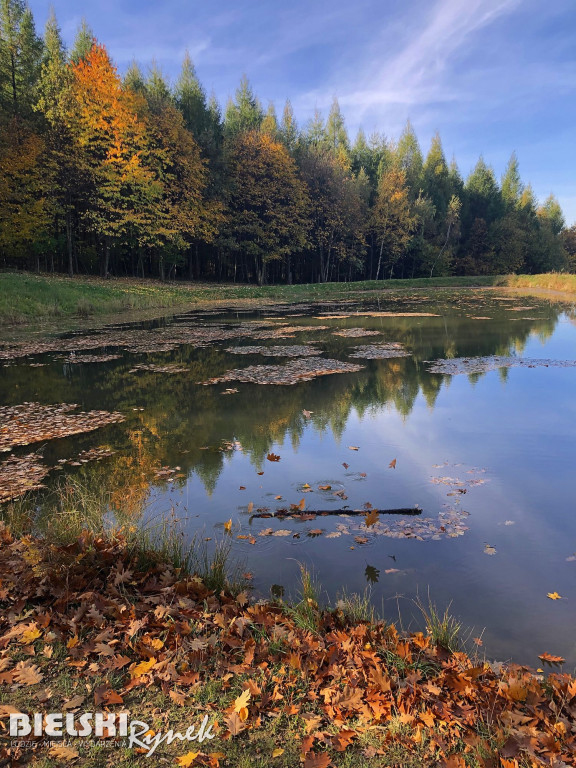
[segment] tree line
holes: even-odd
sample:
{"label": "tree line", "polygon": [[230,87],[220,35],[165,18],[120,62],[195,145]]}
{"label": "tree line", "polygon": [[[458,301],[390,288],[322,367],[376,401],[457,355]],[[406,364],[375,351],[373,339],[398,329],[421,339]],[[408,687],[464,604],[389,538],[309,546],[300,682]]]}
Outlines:
{"label": "tree line", "polygon": [[438,134],[424,157],[410,122],[396,141],[360,130],[352,144],[336,98],[326,119],[318,110],[306,125],[298,126],[289,100],[278,118],[273,103],[265,110],[245,77],[223,111],[213,95],[208,97],[187,54],[177,81],[171,86],[155,64],[146,75],[135,62],[121,78],[106,49],[83,21],[71,50],[66,50],[54,13],[48,18],[43,38],[37,34],[32,13],[22,0],[0,0],[0,263],[5,267],[76,273],[249,282],[305,282],[521,272],[532,273],[576,268],[576,227],[566,228],[561,206],[552,194],[540,205],[530,186],[522,182],[514,153],[500,182],[482,157],[465,181],[455,161],[447,162]]}

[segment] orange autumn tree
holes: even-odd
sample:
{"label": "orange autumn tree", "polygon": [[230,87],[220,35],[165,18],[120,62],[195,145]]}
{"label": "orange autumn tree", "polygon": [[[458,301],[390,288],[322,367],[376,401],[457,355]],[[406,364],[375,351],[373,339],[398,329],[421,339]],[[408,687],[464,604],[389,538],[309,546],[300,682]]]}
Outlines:
{"label": "orange autumn tree", "polygon": [[89,181],[88,203],[83,215],[87,228],[94,233],[101,247],[101,271],[104,276],[108,273],[111,248],[125,242],[137,232],[146,231],[152,220],[151,209],[160,191],[154,173],[143,161],[147,145],[146,124],[138,115],[141,97],[124,88],[104,46],[95,43],[88,54],[72,66],[73,78],[73,112],[70,116],[70,127],[81,150],[88,169]]}

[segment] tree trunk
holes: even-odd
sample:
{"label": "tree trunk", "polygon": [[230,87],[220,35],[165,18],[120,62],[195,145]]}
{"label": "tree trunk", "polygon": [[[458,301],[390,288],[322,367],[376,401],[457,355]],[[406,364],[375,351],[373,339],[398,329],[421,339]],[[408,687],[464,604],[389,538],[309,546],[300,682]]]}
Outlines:
{"label": "tree trunk", "polygon": [[72,220],[72,214],[71,210],[67,207],[65,221],[66,233],[67,247],[68,269],[68,274],[72,277],[74,273],[73,256]]}

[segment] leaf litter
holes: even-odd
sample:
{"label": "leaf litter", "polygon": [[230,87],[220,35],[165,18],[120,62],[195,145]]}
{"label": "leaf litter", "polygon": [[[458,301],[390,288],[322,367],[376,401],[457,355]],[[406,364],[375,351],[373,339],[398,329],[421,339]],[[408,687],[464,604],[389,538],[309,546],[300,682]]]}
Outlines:
{"label": "leaf litter", "polygon": [[[179,570],[160,562],[142,571],[137,555],[121,536],[113,540],[85,535],[71,545],[55,547],[33,538],[15,539],[0,526],[0,687],[7,692],[16,684],[26,696],[39,695],[50,711],[57,707],[37,689],[54,670],[53,643],[57,638],[67,650],[58,664],[70,685],[98,707],[104,706],[114,715],[132,708],[149,692],[155,701],[160,692],[177,703],[187,694],[196,695],[212,680],[221,680],[223,692],[232,693],[227,707],[209,700],[205,706],[223,740],[254,737],[270,718],[300,718],[305,726],[297,747],[305,767],[330,766],[330,749],[341,753],[369,734],[368,753],[384,764],[385,748],[402,745],[419,763],[464,768],[463,745],[489,746],[489,763],[506,768],[571,765],[576,751],[576,681],[570,675],[554,671],[544,679],[522,665],[489,663],[460,651],[450,652],[422,633],[401,634],[393,624],[350,621],[342,610],[323,611],[312,602],[308,609],[315,622],[315,632],[301,625],[282,602],[250,601],[246,594],[212,593],[198,577],[184,577]],[[0,762],[17,767],[32,759],[43,759],[44,740],[31,738],[25,751],[9,743],[0,746]],[[492,747],[482,741],[477,725],[489,719],[492,732],[507,736]],[[178,759],[181,764],[219,765],[209,755],[189,753]],[[563,663],[563,658],[546,652],[539,659],[554,666]],[[392,717],[406,726],[391,733],[387,726]],[[22,656],[22,648],[34,641],[34,657]],[[75,759],[74,743],[65,759]],[[168,722],[169,712],[157,721]]]}
{"label": "leaf litter", "polygon": [[274,385],[293,385],[325,375],[356,372],[361,370],[364,366],[318,357],[293,360],[283,365],[256,365],[241,369],[235,369],[228,371],[221,376],[212,378],[198,383],[206,386],[214,384],[236,381],[247,383]]}

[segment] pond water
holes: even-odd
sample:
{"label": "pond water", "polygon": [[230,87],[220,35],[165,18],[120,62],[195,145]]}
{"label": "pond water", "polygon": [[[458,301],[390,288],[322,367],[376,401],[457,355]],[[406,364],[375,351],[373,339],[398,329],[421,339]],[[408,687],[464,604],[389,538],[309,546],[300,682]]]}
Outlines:
{"label": "pond water", "polygon": [[[268,595],[271,584],[283,587],[287,596],[296,594],[300,562],[310,566],[329,599],[368,588],[378,612],[412,630],[423,626],[415,598],[445,606],[481,641],[488,657],[540,666],[538,655],[545,652],[566,657],[568,671],[576,666],[576,505],[574,499],[576,444],[576,367],[576,315],[573,307],[539,298],[488,290],[397,292],[352,301],[240,310],[194,312],[142,323],[124,323],[58,338],[27,340],[29,356],[9,355],[0,371],[0,405],[77,403],[81,410],[119,411],[126,420],[86,433],[13,448],[11,455],[22,456],[39,449],[42,463],[56,468],[44,481],[49,487],[70,473],[86,484],[111,489],[113,505],[136,509],[146,502],[146,521],[176,515],[187,537],[231,537],[234,552],[251,574],[256,595]],[[335,370],[322,359],[362,367],[305,380],[297,378],[304,371]],[[77,454],[95,447],[115,451],[112,455],[82,464]],[[252,369],[287,364],[296,384],[251,383],[286,376],[285,369]],[[226,382],[206,383],[233,370],[251,368],[246,382],[226,375]],[[369,345],[386,358],[351,357]],[[294,357],[262,355],[286,344]],[[435,360],[466,359],[431,372]],[[81,362],[82,356],[118,355],[113,360]],[[487,358],[471,368],[470,358]],[[243,346],[257,347],[240,355]],[[563,599],[547,598],[556,591]]]}

